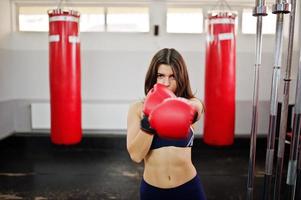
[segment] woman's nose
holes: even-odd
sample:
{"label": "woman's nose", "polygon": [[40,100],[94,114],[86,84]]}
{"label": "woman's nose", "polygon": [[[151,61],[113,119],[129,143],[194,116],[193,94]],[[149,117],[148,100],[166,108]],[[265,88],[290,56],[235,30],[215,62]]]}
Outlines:
{"label": "woman's nose", "polygon": [[165,86],[169,86],[170,82],[168,77],[164,77],[162,81],[162,82]]}

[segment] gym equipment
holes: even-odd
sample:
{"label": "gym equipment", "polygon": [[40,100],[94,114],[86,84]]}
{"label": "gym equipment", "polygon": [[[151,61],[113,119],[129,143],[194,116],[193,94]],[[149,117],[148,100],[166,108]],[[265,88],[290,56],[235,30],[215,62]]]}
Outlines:
{"label": "gym equipment", "polygon": [[283,32],[283,19],[285,14],[290,12],[290,4],[287,2],[277,1],[273,6],[273,14],[277,14],[276,29],[275,43],[274,62],[271,91],[270,102],[270,107],[269,126],[267,142],[266,160],[265,165],[264,189],[264,200],[268,200],[271,199],[273,190],[272,188],[273,184],[272,183],[274,152],[275,144],[275,140],[277,121],[278,94],[280,78],[280,72],[282,57]]}
{"label": "gym equipment", "polygon": [[[296,191],[297,179],[297,173],[298,155],[298,151],[300,147],[301,122],[301,52],[300,50],[299,64],[296,89],[294,117],[292,134],[290,146],[290,154],[288,167],[286,184],[288,185],[288,195],[287,199],[294,200],[296,195],[295,196]],[[300,180],[300,173],[299,171],[299,177],[298,177]],[[300,186],[299,185],[299,190],[301,190]],[[297,198],[295,199],[301,199],[299,198],[301,197]],[[299,158],[300,160],[300,156],[299,154]]]}
{"label": "gym equipment", "polygon": [[231,145],[234,140],[235,118],[235,96],[236,64],[236,51],[235,28],[235,19],[236,15],[233,13],[221,11],[217,13],[208,13],[208,27],[206,51],[205,87],[204,103],[206,110],[204,114],[204,142],[210,145],[220,146]]}
{"label": "gym equipment", "polygon": [[255,63],[255,69],[253,93],[253,102],[251,131],[250,144],[250,148],[249,161],[248,170],[247,191],[247,200],[253,200],[254,175],[255,168],[256,154],[256,144],[258,124],[258,96],[259,90],[258,92],[259,86],[259,69],[261,65],[262,43],[262,17],[267,15],[265,1],[263,0],[256,0],[256,5],[253,11],[253,16],[257,17],[256,40],[256,49],[255,54],[256,58]]}
{"label": "gym equipment", "polygon": [[280,199],[281,195],[281,181],[282,177],[283,165],[285,146],[285,141],[286,137],[288,109],[289,99],[289,90],[291,78],[291,70],[292,58],[293,46],[294,32],[295,16],[296,2],[295,0],[291,0],[291,8],[290,19],[289,32],[288,51],[287,62],[284,79],[283,101],[282,105],[281,116],[278,147],[277,156],[277,161],[275,179],[274,194],[273,199],[278,200]]}
{"label": "gym equipment", "polygon": [[49,19],[49,66],[51,117],[51,141],[55,144],[63,144],[67,145],[71,144],[75,144],[81,141],[82,136],[81,117],[81,80],[80,57],[79,26],[79,13],[75,11],[65,11],[61,9],[56,9],[48,11]]}

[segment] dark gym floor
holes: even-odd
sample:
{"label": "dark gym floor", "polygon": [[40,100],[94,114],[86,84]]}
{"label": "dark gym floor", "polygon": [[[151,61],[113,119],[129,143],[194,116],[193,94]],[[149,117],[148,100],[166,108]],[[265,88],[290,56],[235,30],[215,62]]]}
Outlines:
{"label": "dark gym floor", "polygon": [[[0,141],[0,199],[33,199],[37,200],[48,199],[92,199],[109,200],[113,199],[128,200],[139,200],[139,185],[141,180],[143,169],[143,165],[134,163],[130,160],[126,150],[126,139],[124,135],[116,136],[85,136],[80,144],[72,146],[58,146],[51,144],[49,137],[27,133],[23,134],[18,133]],[[208,200],[246,200],[246,195],[249,149],[249,138],[236,139],[234,145],[227,147],[219,148],[207,146],[203,143],[201,138],[195,138],[192,159],[201,178]],[[254,192],[255,199],[261,199],[262,191],[266,141],[262,138],[258,138],[257,143],[256,174]]]}

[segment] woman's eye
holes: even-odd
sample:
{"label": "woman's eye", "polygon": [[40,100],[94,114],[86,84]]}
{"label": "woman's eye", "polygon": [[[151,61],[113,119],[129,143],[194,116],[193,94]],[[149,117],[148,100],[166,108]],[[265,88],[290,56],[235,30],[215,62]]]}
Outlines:
{"label": "woman's eye", "polygon": [[174,80],[175,78],[174,74],[173,76],[172,74],[170,77],[171,80]]}

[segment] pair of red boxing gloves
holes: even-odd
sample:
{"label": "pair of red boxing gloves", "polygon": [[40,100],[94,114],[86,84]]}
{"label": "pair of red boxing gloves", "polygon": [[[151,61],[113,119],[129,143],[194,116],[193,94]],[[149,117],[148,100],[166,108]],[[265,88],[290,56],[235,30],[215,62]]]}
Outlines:
{"label": "pair of red boxing gloves", "polygon": [[187,137],[189,132],[190,126],[196,121],[197,117],[197,112],[195,107],[191,105],[187,99],[179,97],[176,97],[174,93],[168,89],[165,85],[157,83],[148,93],[146,97],[144,102],[143,111],[144,115],[141,121],[141,129],[146,132],[152,134],[157,134],[161,137],[169,139],[183,139]]}

